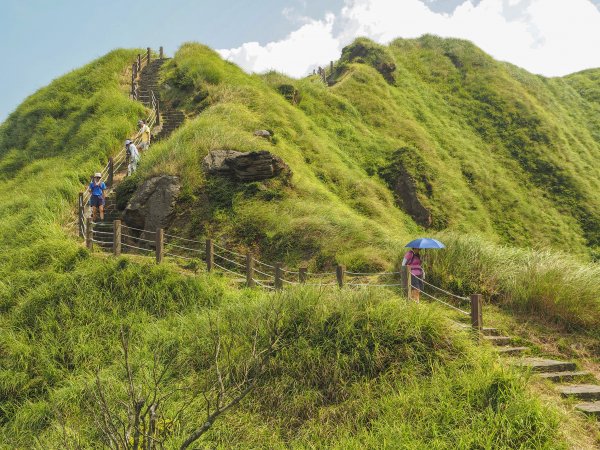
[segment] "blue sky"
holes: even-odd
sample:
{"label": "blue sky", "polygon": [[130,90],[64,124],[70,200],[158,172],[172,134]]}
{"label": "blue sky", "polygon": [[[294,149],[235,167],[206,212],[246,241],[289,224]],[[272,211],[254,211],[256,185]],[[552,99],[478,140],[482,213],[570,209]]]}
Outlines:
{"label": "blue sky", "polygon": [[[396,37],[413,37],[427,32],[470,39],[497,58],[513,62],[537,73],[557,75],[600,65],[600,60],[591,53],[600,54],[600,10],[595,8],[591,14],[589,5],[600,6],[600,0],[272,0],[207,1],[203,0],[130,0],[126,1],[64,0],[0,0],[0,42],[5,68],[0,73],[0,122],[25,98],[57,77],[118,47],[163,47],[170,55],[185,41],[199,41],[222,51],[223,55],[248,70],[260,71],[273,68],[299,77],[315,66],[336,58],[341,48],[358,35],[365,35],[377,41],[386,42]],[[571,55],[566,47],[583,44],[582,55]]]}

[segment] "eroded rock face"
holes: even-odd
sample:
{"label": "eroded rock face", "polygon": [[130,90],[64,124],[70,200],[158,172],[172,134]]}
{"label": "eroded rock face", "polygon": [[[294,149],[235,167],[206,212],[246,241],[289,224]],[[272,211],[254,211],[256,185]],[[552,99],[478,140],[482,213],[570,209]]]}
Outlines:
{"label": "eroded rock face", "polygon": [[289,172],[289,167],[284,163],[282,159],[274,155],[267,151],[256,151],[245,153],[229,150],[212,150],[203,160],[203,168],[207,174],[214,175],[227,176],[245,182],[258,181],[275,177],[283,173]]}
{"label": "eroded rock face", "polygon": [[404,147],[395,151],[388,166],[379,170],[379,174],[386,182],[394,194],[398,206],[406,212],[419,224],[424,227],[431,227],[433,223],[432,213],[426,206],[427,198],[431,198],[433,191],[433,187],[429,179],[434,175],[428,169],[424,160],[419,156],[419,152],[412,148]]}
{"label": "eroded rock face", "polygon": [[416,185],[413,179],[406,171],[401,168],[393,188],[396,199],[400,207],[404,210],[420,225],[426,227],[430,227],[432,224],[432,219],[430,211],[426,208],[418,198]]}
{"label": "eroded rock face", "polygon": [[126,225],[132,227],[154,232],[157,228],[163,228],[167,226],[177,197],[181,187],[179,178],[175,176],[165,175],[154,177],[144,182],[134,193],[125,210],[123,218]]}

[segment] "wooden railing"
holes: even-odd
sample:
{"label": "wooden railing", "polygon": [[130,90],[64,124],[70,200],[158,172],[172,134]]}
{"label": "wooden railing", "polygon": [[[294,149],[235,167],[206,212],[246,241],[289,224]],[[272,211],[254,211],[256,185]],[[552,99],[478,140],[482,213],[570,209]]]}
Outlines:
{"label": "wooden railing", "polygon": [[[409,299],[413,289],[457,312],[471,317],[472,328],[482,330],[482,295],[476,294],[467,297],[459,296],[423,280],[431,292],[413,287],[411,281],[413,277],[410,266],[404,266],[393,272],[349,272],[344,265],[336,265],[334,272],[309,272],[307,267],[301,267],[296,270],[286,268],[280,263],[269,264],[255,258],[251,252],[240,253],[218,244],[211,239],[200,241],[166,233],[162,227],[154,231],[135,228],[124,224],[119,220],[115,220],[111,231],[98,231],[94,229],[94,223],[87,218],[85,240],[87,248],[92,249],[95,244],[119,257],[123,253],[135,253],[148,256],[153,255],[158,265],[167,257],[183,260],[187,262],[204,263],[207,272],[218,270],[234,276],[248,287],[259,287],[269,290],[278,291],[287,286],[300,285],[325,287],[332,286],[354,288],[394,288],[404,291]],[[446,301],[433,294],[432,290],[442,293],[447,297]],[[465,303],[470,307],[470,312],[462,307]],[[451,297],[458,305],[449,303]]]}

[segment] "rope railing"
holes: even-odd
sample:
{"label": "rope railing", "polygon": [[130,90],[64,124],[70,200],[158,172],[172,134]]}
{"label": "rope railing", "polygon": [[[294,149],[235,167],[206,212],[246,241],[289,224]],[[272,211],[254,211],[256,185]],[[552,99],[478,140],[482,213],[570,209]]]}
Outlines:
{"label": "rope railing", "polygon": [[412,288],[416,290],[428,297],[446,306],[463,314],[467,315],[471,315],[471,313],[467,311],[463,310],[440,299],[424,291],[414,287]]}
{"label": "rope railing", "polygon": [[[90,233],[86,233],[86,241],[90,249],[95,242],[102,248],[112,247],[115,254],[120,254],[121,247],[149,253],[156,253],[157,262],[161,262],[163,255],[186,260],[204,260],[208,271],[216,269],[245,279],[247,287],[257,286],[272,290],[279,290],[286,286],[300,285],[322,287],[374,288],[403,289],[410,299],[413,290],[462,314],[471,316],[474,326],[481,328],[481,296],[475,295],[471,297],[471,313],[425,290],[423,286],[428,286],[452,298],[469,301],[469,298],[455,294],[420,278],[423,283],[420,288],[413,286],[414,281],[410,266],[405,266],[403,271],[373,272],[358,272],[348,271],[343,265],[338,265],[335,272],[309,272],[305,266],[295,270],[289,270],[278,263],[270,264],[256,258],[250,253],[242,254],[215,243],[211,239],[205,240],[205,250],[176,244],[172,240],[201,244],[199,240],[182,237],[175,234],[165,234],[162,229],[152,231],[121,224],[120,220],[115,221],[113,231],[93,230],[94,223],[87,219]],[[382,282],[380,279],[393,276],[401,279],[397,281]],[[139,237],[122,231],[131,230],[141,232]],[[95,239],[96,236],[112,237],[111,241]],[[190,255],[177,253],[174,249],[193,253],[195,258]],[[284,278],[298,275],[298,281]],[[154,240],[140,236],[154,235]],[[147,249],[139,244],[149,244]],[[238,258],[245,258],[243,263]]]}
{"label": "rope railing", "polygon": [[443,289],[428,282],[423,279],[421,279],[422,282],[427,285],[445,294],[458,299],[467,301],[470,299],[469,298],[457,295],[453,293]]}

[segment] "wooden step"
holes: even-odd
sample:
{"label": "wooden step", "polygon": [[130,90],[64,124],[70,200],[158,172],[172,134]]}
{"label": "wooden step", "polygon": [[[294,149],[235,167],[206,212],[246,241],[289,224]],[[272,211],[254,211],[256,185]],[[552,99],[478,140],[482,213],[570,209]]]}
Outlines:
{"label": "wooden step", "polygon": [[596,401],[594,402],[589,402],[577,404],[575,407],[575,409],[587,415],[598,417],[600,417],[600,401]]}
{"label": "wooden step", "polygon": [[504,355],[518,355],[529,351],[530,349],[527,347],[519,347],[503,346],[505,347],[499,347],[498,352]]}
{"label": "wooden step", "polygon": [[576,367],[575,363],[541,358],[533,357],[529,357],[527,358],[523,358],[516,360],[516,364],[522,366],[528,367],[535,372],[541,372],[545,373],[552,372],[560,372],[575,371]]}
{"label": "wooden step", "polygon": [[484,339],[489,342],[490,342],[494,345],[499,346],[505,346],[510,345],[511,341],[511,338],[507,336],[484,336]]}
{"label": "wooden step", "polygon": [[591,384],[581,384],[577,385],[568,385],[558,386],[557,389],[563,397],[572,397],[577,398],[583,400],[593,401],[600,400],[600,386]]}
{"label": "wooden step", "polygon": [[550,372],[540,373],[539,376],[550,381],[555,382],[566,382],[575,381],[590,376],[590,372],[584,371],[564,371],[562,372]]}

